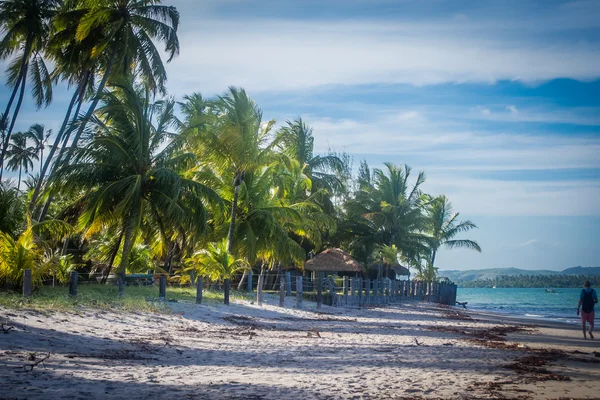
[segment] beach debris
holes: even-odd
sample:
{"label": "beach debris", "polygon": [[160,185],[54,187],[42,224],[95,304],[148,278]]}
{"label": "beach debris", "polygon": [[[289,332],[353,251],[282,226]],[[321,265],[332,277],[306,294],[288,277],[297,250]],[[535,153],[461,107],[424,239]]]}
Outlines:
{"label": "beach debris", "polygon": [[2,322],[1,324],[0,322],[0,327],[2,330],[4,334],[8,334],[10,331],[15,329],[15,327],[10,325],[7,324],[9,323]]}
{"label": "beach debris", "polygon": [[43,363],[51,356],[51,353],[49,353],[44,357],[38,359],[36,353],[29,353],[28,360],[33,362],[19,367],[15,367],[19,370],[15,372],[31,372],[37,365],[41,364],[45,367]]}
{"label": "beach debris", "polygon": [[322,338],[319,331],[316,327],[312,327],[307,333],[307,337],[311,337],[315,336],[319,338]]}
{"label": "beach debris", "polygon": [[446,346],[452,346],[455,344],[451,343],[444,343],[441,345]]}
{"label": "beach debris", "polygon": [[419,342],[417,338],[414,338],[414,341],[417,346],[421,346],[423,344]]}
{"label": "beach debris", "polygon": [[466,304],[467,306],[468,302],[458,302],[457,300],[456,304],[463,307],[465,310],[466,308]]}

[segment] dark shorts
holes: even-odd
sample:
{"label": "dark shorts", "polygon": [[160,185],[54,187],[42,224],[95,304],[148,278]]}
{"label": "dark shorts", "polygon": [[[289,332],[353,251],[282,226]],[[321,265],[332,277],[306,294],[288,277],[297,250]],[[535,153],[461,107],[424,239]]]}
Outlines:
{"label": "dark shorts", "polygon": [[593,311],[589,313],[583,312],[582,310],[581,314],[581,318],[582,322],[588,322],[593,325],[594,321],[595,312]]}

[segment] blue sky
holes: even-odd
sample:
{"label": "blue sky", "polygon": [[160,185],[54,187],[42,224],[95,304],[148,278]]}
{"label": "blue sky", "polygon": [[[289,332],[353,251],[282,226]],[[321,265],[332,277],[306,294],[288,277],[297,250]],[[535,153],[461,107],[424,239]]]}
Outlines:
{"label": "blue sky", "polygon": [[[468,235],[481,243],[483,254],[458,250],[440,252],[437,262],[442,269],[502,267],[561,269],[577,265],[600,265],[600,1],[506,0],[498,1],[430,0],[426,1],[378,0],[315,1],[181,0],[172,2],[181,12],[181,54],[168,66],[170,94],[178,98],[197,90],[207,96],[223,92],[229,85],[242,86],[259,102],[266,117],[282,122],[300,115],[314,128],[316,151],[343,150],[352,154],[356,164],[363,158],[376,168],[386,161],[406,163],[427,173],[426,192],[449,195],[456,209],[481,227]],[[70,95],[64,88],[58,88],[53,106],[37,113],[28,101],[16,128],[20,130],[37,121],[56,129]],[[0,101],[5,105],[8,95],[4,89]]]}

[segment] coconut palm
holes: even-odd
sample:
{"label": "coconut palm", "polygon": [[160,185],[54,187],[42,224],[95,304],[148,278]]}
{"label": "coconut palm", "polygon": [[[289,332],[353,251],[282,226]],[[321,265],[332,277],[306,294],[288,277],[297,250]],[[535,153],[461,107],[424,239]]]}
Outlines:
{"label": "coconut palm", "polygon": [[182,170],[195,164],[195,156],[187,153],[177,153],[178,142],[168,130],[173,124],[173,101],[150,103],[148,91],[136,91],[130,82],[116,83],[114,92],[104,92],[103,105],[97,112],[97,116],[90,121],[88,129],[91,140],[87,146],[77,151],[73,164],[63,164],[51,174],[51,183],[64,190],[79,194],[83,188],[87,191],[77,200],[83,209],[79,223],[84,228],[87,236],[105,227],[119,224],[124,236],[118,273],[123,274],[127,267],[130,253],[148,210],[152,210],[164,224],[172,224],[191,218],[198,218],[202,213],[188,215],[177,201],[183,196],[200,198],[194,204],[198,207],[203,207],[204,201],[212,201],[218,197],[213,191],[201,184],[184,177]]}
{"label": "coconut palm", "polygon": [[[51,30],[51,21],[59,4],[59,0],[5,0],[0,3],[0,30],[6,35],[0,42],[0,60],[11,59],[7,72],[8,84],[12,89],[11,96],[0,121],[0,126],[8,125],[6,131],[0,155],[0,181],[2,177],[2,168],[13,129],[23,100],[27,77],[31,78],[33,84],[32,89],[33,98],[38,108],[51,102],[52,96],[52,81],[43,57]],[[9,125],[7,123],[12,105],[18,93],[18,98]]]}
{"label": "coconut palm", "polygon": [[52,133],[51,129],[46,131],[44,125],[38,124],[33,124],[25,134],[27,138],[32,140],[35,153],[40,155],[38,156],[40,163],[40,174],[44,159],[44,150],[48,139]]}
{"label": "coconut palm", "polygon": [[481,248],[476,241],[465,239],[454,239],[458,234],[477,228],[475,224],[469,220],[462,221],[458,222],[459,213],[454,211],[451,203],[446,196],[442,195],[431,200],[426,208],[428,219],[428,232],[430,236],[428,239],[430,253],[428,259],[429,268],[433,269],[437,252],[442,247],[451,248],[463,248],[472,249],[481,252]]}
{"label": "coconut palm", "polygon": [[15,235],[25,220],[25,205],[17,190],[2,183],[0,183],[0,231],[8,234],[12,236]]}
{"label": "coconut palm", "polygon": [[21,189],[20,188],[22,174],[23,168],[26,173],[33,167],[33,160],[38,160],[38,155],[34,146],[28,146],[27,140],[28,136],[26,133],[19,132],[12,135],[10,147],[8,148],[6,153],[8,161],[7,164],[7,169],[15,171],[15,170],[19,169],[17,189]]}
{"label": "coconut palm", "polygon": [[[159,52],[154,43],[159,41],[164,43],[169,63],[179,52],[179,43],[176,32],[179,24],[179,14],[175,7],[162,5],[160,0],[122,0],[111,2],[99,2],[95,0],[75,0],[73,6],[62,12],[57,19],[62,22],[59,43],[71,35],[79,46],[74,52],[76,63],[65,68],[66,73],[71,75],[76,71],[81,71],[76,79],[79,83],[78,90],[81,96],[87,87],[94,72],[98,70],[102,70],[102,76],[85,116],[73,125],[74,134],[69,151],[60,153],[56,164],[69,162],[76,148],[88,122],[94,113],[109,78],[137,76],[153,94],[157,91],[164,92],[164,84],[166,80],[166,71]],[[65,146],[71,133],[58,133]],[[37,187],[32,200],[37,201],[41,189]],[[48,209],[52,196],[43,208]]]}
{"label": "coconut palm", "polygon": [[286,125],[278,130],[277,135],[278,141],[278,145],[285,154],[292,159],[297,160],[303,168],[304,173],[312,182],[312,188],[313,192],[323,188],[327,189],[331,193],[341,189],[342,184],[334,172],[342,172],[346,167],[343,162],[338,156],[330,154],[324,156],[314,155],[314,139],[312,130],[300,117],[292,121],[286,121]]}

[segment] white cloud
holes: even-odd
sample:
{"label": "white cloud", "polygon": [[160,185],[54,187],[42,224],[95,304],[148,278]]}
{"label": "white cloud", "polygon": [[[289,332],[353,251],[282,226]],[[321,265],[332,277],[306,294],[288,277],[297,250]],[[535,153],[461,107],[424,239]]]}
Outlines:
{"label": "white cloud", "polygon": [[580,43],[552,42],[542,45],[526,38],[517,41],[489,34],[484,25],[467,32],[456,23],[439,27],[432,21],[416,23],[369,21],[342,22],[338,21],[264,20],[249,19],[244,21],[187,21],[194,26],[180,33],[182,53],[169,66],[170,90],[177,94],[189,92],[191,87],[204,92],[218,92],[233,84],[254,91],[302,90],[323,85],[350,85],[384,83],[403,83],[422,85],[449,82],[493,82],[504,79],[517,79],[529,82],[542,81],[559,77],[590,80],[600,76],[600,45],[594,42]]}

